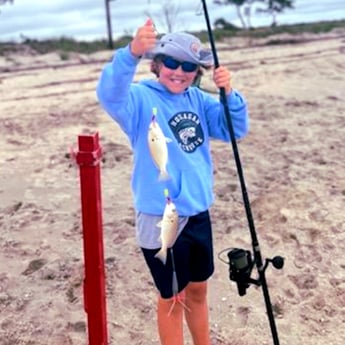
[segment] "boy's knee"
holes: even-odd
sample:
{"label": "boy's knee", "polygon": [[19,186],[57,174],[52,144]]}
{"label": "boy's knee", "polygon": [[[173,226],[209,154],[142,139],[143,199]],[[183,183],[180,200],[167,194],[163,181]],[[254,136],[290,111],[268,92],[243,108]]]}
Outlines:
{"label": "boy's knee", "polygon": [[196,302],[202,302],[206,299],[207,293],[207,283],[205,282],[201,282],[203,283],[190,283],[186,288],[186,297],[188,300],[192,300]]}

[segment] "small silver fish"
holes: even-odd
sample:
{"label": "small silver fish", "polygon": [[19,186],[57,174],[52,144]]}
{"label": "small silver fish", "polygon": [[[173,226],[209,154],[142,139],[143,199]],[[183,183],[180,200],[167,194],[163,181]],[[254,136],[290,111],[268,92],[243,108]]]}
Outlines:
{"label": "small silver fish", "polygon": [[163,215],[163,220],[156,225],[161,227],[160,239],[162,244],[161,248],[155,256],[156,258],[160,259],[165,266],[167,259],[167,250],[173,246],[177,238],[178,228],[178,214],[175,205],[171,200],[169,196],[165,199],[167,200]]}
{"label": "small silver fish", "polygon": [[154,107],[153,112],[152,120],[149,126],[148,137],[148,143],[151,156],[154,162],[159,170],[159,180],[165,180],[169,178],[169,175],[167,171],[168,156],[168,152],[167,143],[171,141],[171,139],[166,138],[159,125],[157,121],[156,122],[156,117],[157,109]]}

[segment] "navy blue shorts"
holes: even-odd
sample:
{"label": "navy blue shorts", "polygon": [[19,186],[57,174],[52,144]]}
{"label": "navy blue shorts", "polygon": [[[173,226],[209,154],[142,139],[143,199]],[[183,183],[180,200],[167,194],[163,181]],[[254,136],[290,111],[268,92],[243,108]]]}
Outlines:
{"label": "navy blue shorts", "polygon": [[[211,223],[209,213],[210,212],[206,211],[190,217],[186,225],[173,246],[173,257],[179,292],[183,290],[189,282],[201,282],[207,280],[212,274],[214,270],[213,248]],[[146,249],[142,248],[143,253],[147,264],[151,272],[154,282],[160,293],[162,298],[171,298],[173,295],[172,285],[173,267],[171,251],[169,249],[166,266],[158,259],[154,257],[160,249]]]}

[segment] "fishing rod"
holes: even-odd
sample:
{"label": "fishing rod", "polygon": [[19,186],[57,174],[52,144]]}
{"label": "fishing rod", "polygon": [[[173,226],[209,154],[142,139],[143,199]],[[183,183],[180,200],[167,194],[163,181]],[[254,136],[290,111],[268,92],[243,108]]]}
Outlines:
{"label": "fishing rod", "polygon": [[[250,251],[239,248],[235,248],[229,251],[227,255],[229,259],[230,280],[236,281],[239,295],[242,296],[246,294],[246,289],[252,284],[262,287],[265,303],[274,345],[279,345],[279,339],[274,317],[272,305],[270,299],[265,273],[266,269],[270,262],[277,269],[281,269],[284,264],[284,260],[281,256],[277,256],[272,259],[266,259],[264,264],[262,257],[256,232],[248,195],[239,153],[234,131],[226,94],[225,89],[223,86],[220,90],[220,100],[224,108],[228,128],[230,135],[233,152],[241,187],[243,200],[249,227],[252,242],[253,256]],[[219,67],[219,62],[207,7],[206,0],[201,0],[210,43],[214,61],[215,68]],[[258,272],[258,279],[252,279],[251,275],[254,264]]]}

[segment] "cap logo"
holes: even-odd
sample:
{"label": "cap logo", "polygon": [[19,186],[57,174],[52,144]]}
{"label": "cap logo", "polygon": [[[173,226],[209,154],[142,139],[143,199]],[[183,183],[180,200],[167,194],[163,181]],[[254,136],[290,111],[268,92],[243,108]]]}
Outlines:
{"label": "cap logo", "polygon": [[197,42],[193,42],[190,47],[190,49],[194,54],[198,54],[200,50],[200,44]]}

